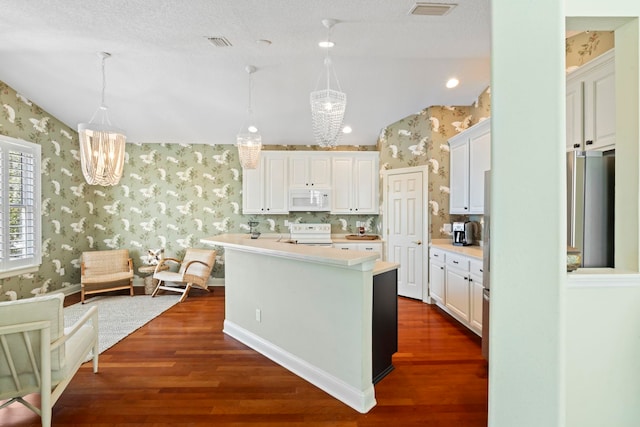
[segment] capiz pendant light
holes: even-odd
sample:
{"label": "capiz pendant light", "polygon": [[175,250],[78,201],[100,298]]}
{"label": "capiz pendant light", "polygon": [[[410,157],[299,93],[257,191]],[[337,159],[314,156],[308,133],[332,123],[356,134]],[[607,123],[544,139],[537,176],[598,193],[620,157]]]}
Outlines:
{"label": "capiz pendant light", "polygon": [[79,123],[78,128],[80,147],[81,168],[86,181],[90,185],[112,186],[117,185],[122,175],[125,159],[125,153],[126,137],[124,131],[111,125],[105,101],[106,78],[105,73],[105,62],[111,55],[105,52],[101,52],[102,85],[101,104],[88,123]]}
{"label": "capiz pendant light", "polygon": [[[324,147],[335,147],[341,131],[345,112],[347,98],[345,93],[341,91],[340,85],[332,65],[329,55],[329,49],[333,45],[328,38],[326,44],[327,51],[324,63],[326,75],[326,89],[318,90],[311,93],[310,98],[312,118],[312,124],[314,137],[319,146]],[[336,22],[335,20],[325,19],[321,22],[328,30],[330,34],[332,28]],[[337,90],[331,89],[331,80],[332,74],[336,82]]]}
{"label": "capiz pendant light", "polygon": [[262,146],[261,137],[254,122],[252,106],[252,75],[256,70],[255,66],[247,65],[244,70],[249,74],[249,91],[248,122],[240,131],[236,137],[240,163],[243,169],[256,169],[259,164],[259,157]]}

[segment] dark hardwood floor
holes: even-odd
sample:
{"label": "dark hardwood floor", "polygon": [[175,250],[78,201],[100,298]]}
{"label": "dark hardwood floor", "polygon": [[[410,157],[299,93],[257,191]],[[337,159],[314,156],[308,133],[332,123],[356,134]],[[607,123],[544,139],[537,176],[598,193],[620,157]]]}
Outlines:
{"label": "dark hardwood floor", "polygon": [[[481,358],[480,339],[435,307],[414,300],[399,298],[399,351],[393,358],[395,369],[375,386],[377,405],[368,414],[361,414],[221,332],[224,315],[224,288],[216,288],[210,295],[194,289],[184,303],[178,304],[100,355],[99,374],[92,374],[90,363],[83,365],[54,407],[53,426],[178,426],[238,426],[253,425],[286,426],[448,426],[472,427],[487,425],[487,363]],[[40,426],[40,418],[18,403],[0,411],[0,426]],[[65,304],[79,301],[79,294],[67,297]],[[27,400],[39,403],[37,394]]]}

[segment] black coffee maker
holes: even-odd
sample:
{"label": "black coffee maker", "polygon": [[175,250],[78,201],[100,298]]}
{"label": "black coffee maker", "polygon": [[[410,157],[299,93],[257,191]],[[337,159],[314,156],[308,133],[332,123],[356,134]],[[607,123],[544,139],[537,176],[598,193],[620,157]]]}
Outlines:
{"label": "black coffee maker", "polygon": [[466,246],[474,244],[473,233],[474,235],[474,223],[470,221],[464,222],[454,222],[452,226],[453,238],[452,244],[456,246]]}

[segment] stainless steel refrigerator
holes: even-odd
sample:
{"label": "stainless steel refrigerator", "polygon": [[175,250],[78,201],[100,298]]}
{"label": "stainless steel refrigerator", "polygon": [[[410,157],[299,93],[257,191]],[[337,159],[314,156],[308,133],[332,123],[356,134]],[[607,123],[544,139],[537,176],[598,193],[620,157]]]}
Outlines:
{"label": "stainless steel refrigerator", "polygon": [[567,244],[581,251],[582,262],[581,267],[614,267],[614,199],[615,177],[615,150],[609,151],[591,151],[581,152],[575,151],[567,153]]}

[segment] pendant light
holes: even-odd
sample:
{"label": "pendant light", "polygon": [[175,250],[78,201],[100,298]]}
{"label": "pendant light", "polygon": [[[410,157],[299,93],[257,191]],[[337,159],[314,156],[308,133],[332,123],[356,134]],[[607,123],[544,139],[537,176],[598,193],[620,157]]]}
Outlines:
{"label": "pendant light", "polygon": [[249,76],[249,90],[248,113],[248,123],[245,124],[236,137],[240,163],[243,169],[256,169],[259,164],[259,157],[262,146],[261,140],[261,136],[258,132],[253,115],[252,104],[252,75],[256,70],[255,66],[247,65],[245,69]]}
{"label": "pendant light", "polygon": [[[324,73],[326,73],[326,89],[317,90],[311,93],[310,97],[313,133],[317,144],[322,147],[335,147],[341,131],[345,112],[347,99],[346,94],[342,92],[329,55],[329,48],[334,45],[330,40],[331,30],[337,21],[329,19],[325,19],[321,22],[328,30],[328,37],[325,43],[326,49],[326,55],[324,61]],[[332,75],[336,83],[337,90],[331,88],[331,81]]]}
{"label": "pendant light", "polygon": [[126,137],[124,131],[111,125],[108,115],[108,111],[105,102],[106,79],[105,74],[105,62],[111,55],[103,51],[99,56],[101,57],[102,85],[101,104],[88,123],[79,123],[78,128],[80,146],[81,168],[86,181],[90,185],[112,186],[117,185],[122,175],[124,166]]}

